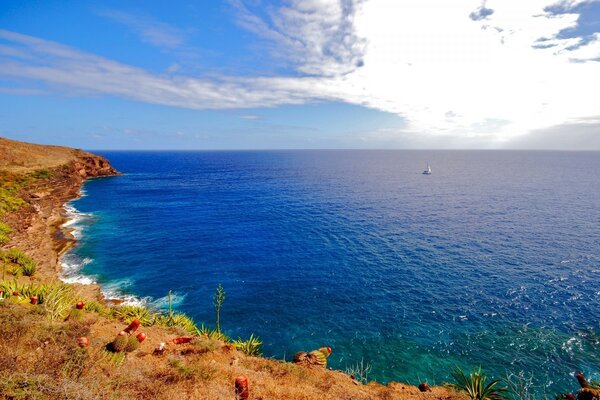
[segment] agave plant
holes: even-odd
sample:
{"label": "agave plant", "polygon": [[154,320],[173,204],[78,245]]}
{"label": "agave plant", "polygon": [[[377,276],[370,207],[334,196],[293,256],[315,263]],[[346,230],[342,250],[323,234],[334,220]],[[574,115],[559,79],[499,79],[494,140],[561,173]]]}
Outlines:
{"label": "agave plant", "polygon": [[234,347],[247,355],[252,356],[258,356],[262,355],[261,348],[262,344],[263,344],[259,337],[255,336],[251,334],[248,340],[244,341],[243,339],[239,338],[233,342]]}
{"label": "agave plant", "polygon": [[177,326],[181,328],[191,334],[197,333],[198,329],[195,323],[191,318],[184,314],[171,314],[164,316],[158,316],[155,321],[155,324],[168,327]]}
{"label": "agave plant", "polygon": [[455,382],[452,386],[459,390],[465,391],[471,400],[501,400],[507,398],[508,389],[504,387],[498,387],[501,381],[499,380],[493,380],[487,383],[487,377],[482,372],[481,367],[477,370],[472,370],[468,377],[461,369],[457,367],[452,374]]}
{"label": "agave plant", "polygon": [[65,318],[68,314],[74,302],[72,291],[72,289],[69,285],[61,284],[55,284],[47,286],[46,290],[40,292],[40,301],[50,320],[53,321]]}
{"label": "agave plant", "polygon": [[125,322],[128,323],[136,319],[140,321],[141,325],[146,326],[150,326],[154,324],[156,318],[156,314],[152,312],[148,309],[144,307],[139,306],[123,305],[125,306],[115,307],[113,313],[114,316],[121,319]]}
{"label": "agave plant", "polygon": [[231,342],[231,337],[230,339],[227,335],[220,331],[215,328],[216,329],[210,329],[203,324],[198,328],[196,329],[195,333],[199,336],[205,336],[213,340],[220,340],[227,343]]}

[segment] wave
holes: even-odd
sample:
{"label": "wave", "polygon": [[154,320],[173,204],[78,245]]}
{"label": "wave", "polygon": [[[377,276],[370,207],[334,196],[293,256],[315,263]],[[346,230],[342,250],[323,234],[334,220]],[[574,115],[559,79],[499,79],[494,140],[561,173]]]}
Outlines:
{"label": "wave", "polygon": [[79,240],[82,236],[84,230],[88,226],[94,221],[94,215],[90,213],[83,213],[79,211],[71,204],[67,203],[64,207],[66,214],[67,221],[60,228],[66,228],[72,236]]}
{"label": "wave", "polygon": [[[101,293],[108,300],[117,301],[121,304],[139,306],[146,306],[159,309],[164,302],[165,305],[167,300],[162,298],[155,300],[150,297],[139,297],[128,293],[124,290],[134,283],[129,280],[114,281],[109,283],[100,283],[97,277],[92,275],[83,273],[82,270],[88,265],[94,262],[93,258],[86,257],[82,258],[75,254],[70,250],[63,254],[60,259],[61,271],[58,277],[64,282],[70,284],[76,283],[86,285],[90,285],[99,284]],[[70,234],[77,240],[81,239],[87,227],[94,222],[95,218],[94,214],[81,212],[74,207],[72,203],[68,203],[64,206],[67,220],[61,227],[67,229]],[[79,198],[84,197],[87,193],[81,189]],[[180,303],[185,296],[177,296],[178,302]]]}

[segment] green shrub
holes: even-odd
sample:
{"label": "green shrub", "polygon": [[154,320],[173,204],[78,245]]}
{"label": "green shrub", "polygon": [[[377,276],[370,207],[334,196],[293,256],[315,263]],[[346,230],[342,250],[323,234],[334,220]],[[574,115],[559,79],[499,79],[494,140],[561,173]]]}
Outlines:
{"label": "green shrub", "polygon": [[114,317],[122,319],[125,323],[129,323],[135,319],[139,320],[140,324],[144,326],[150,326],[154,325],[157,315],[145,307],[139,306],[124,305],[124,306],[115,307],[113,310]]}
{"label": "green shrub", "polygon": [[482,372],[481,367],[477,370],[472,370],[468,377],[461,369],[457,367],[452,374],[455,382],[452,386],[459,390],[465,391],[470,400],[501,400],[507,398],[508,389],[501,387],[497,387],[501,381],[499,380],[493,380],[487,384],[487,377]]}
{"label": "green shrub", "polygon": [[0,215],[9,212],[14,211],[26,203],[24,200],[18,197],[5,188],[0,187]]}
{"label": "green shrub", "polygon": [[231,340],[232,339],[222,332],[216,329],[211,329],[202,324],[200,328],[197,328],[196,332],[195,333],[200,336],[205,336],[213,340],[219,340],[230,344]]}
{"label": "green shrub", "polygon": [[262,355],[261,347],[263,343],[259,338],[251,334],[248,340],[245,341],[240,338],[232,342],[235,348],[250,356],[255,356],[257,357]]}
{"label": "green shrub", "polygon": [[51,321],[57,321],[65,318],[73,307],[75,300],[73,296],[71,286],[64,284],[51,284],[46,286],[45,290],[41,291],[38,295],[40,298],[40,303],[43,307]]}
{"label": "green shrub", "polygon": [[162,316],[157,316],[154,323],[161,326],[170,327],[176,326],[181,328],[187,332],[191,334],[197,333],[198,329],[195,323],[191,318],[184,314],[172,314],[170,315]]}
{"label": "green shrub", "polygon": [[8,242],[9,238],[9,236],[12,231],[11,227],[7,224],[3,222],[0,222],[0,245],[2,245]]}
{"label": "green shrub", "polygon": [[18,275],[22,274],[26,276],[33,276],[36,270],[36,264],[34,260],[23,252],[17,248],[13,248],[8,251],[5,256],[9,261],[17,265],[19,267],[13,271],[13,275]]}
{"label": "green shrub", "polygon": [[48,179],[52,177],[52,175],[53,175],[51,171],[46,169],[39,169],[41,170],[37,170],[30,174],[31,178],[32,178],[36,180],[44,179]]}

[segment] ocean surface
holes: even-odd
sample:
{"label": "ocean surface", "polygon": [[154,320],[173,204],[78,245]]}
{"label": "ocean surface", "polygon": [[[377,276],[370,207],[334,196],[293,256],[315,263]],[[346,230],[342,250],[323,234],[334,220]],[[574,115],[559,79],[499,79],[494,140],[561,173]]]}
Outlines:
{"label": "ocean surface", "polygon": [[[331,345],[330,366],[341,370],[362,360],[372,365],[370,377],[384,383],[390,380],[442,383],[455,365],[467,369],[479,366],[498,379],[513,373],[532,380],[534,392],[549,394],[576,389],[573,373],[581,371],[600,380],[600,152],[453,151],[218,151],[210,152],[101,152],[125,175],[86,182],[82,198],[70,203],[71,224],[80,243],[63,258],[66,280],[99,282],[107,294],[164,309],[169,289],[175,292],[175,306],[201,323],[214,326],[215,314],[211,296],[220,282],[228,293],[221,314],[222,328],[233,338],[256,334],[263,338],[265,355],[290,360],[295,352]],[[433,175],[421,174],[429,161]]]}

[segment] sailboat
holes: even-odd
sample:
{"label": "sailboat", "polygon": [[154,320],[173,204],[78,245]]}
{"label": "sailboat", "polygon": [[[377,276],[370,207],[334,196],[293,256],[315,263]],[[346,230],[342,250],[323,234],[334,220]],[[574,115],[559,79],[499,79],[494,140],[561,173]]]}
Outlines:
{"label": "sailboat", "polygon": [[431,167],[430,166],[428,162],[427,167],[427,168],[428,169],[424,170],[422,174],[427,175],[431,175],[432,173]]}

